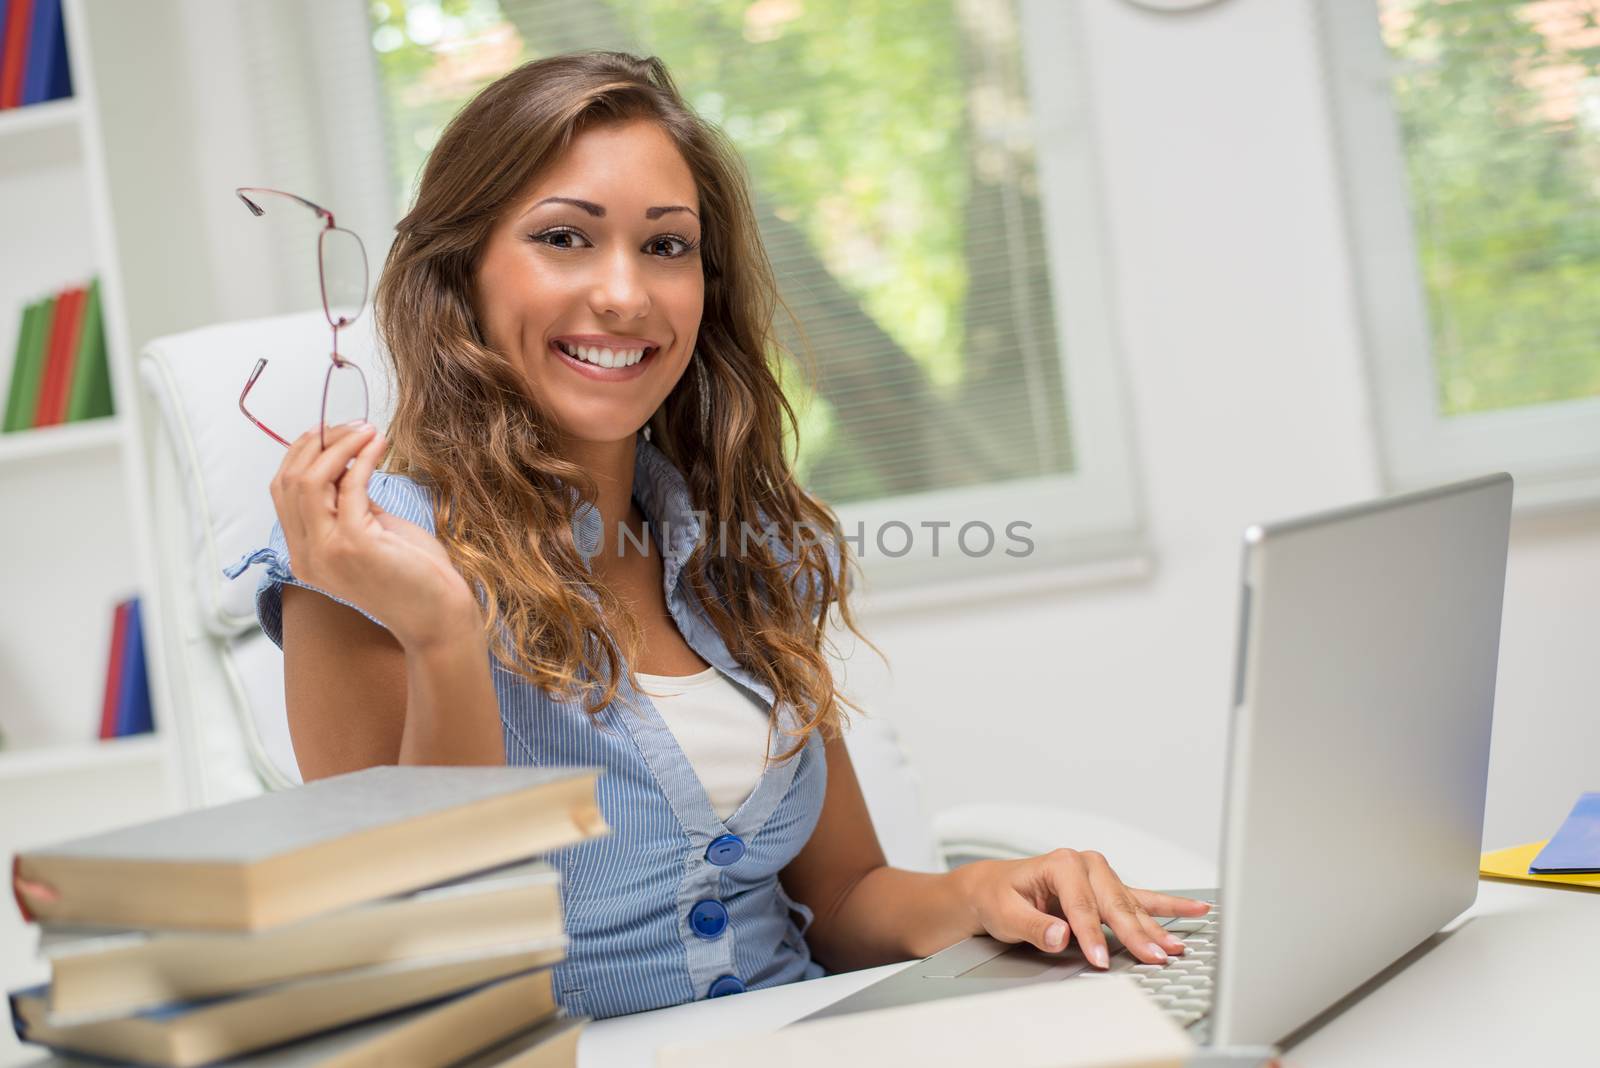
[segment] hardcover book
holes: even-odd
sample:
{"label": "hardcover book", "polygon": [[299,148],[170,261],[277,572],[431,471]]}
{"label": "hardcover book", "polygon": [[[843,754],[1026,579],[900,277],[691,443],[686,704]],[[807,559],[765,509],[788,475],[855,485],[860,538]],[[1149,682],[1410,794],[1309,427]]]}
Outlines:
{"label": "hardcover book", "polygon": [[201,1000],[304,977],[383,963],[530,942],[564,944],[558,872],[543,861],[530,861],[403,895],[381,899],[258,932],[152,932],[113,928],[45,926],[38,949],[51,966],[49,1023],[76,1024],[175,1002]]}
{"label": "hardcover book", "polygon": [[379,766],[17,854],[13,874],[54,889],[54,895],[23,895],[20,902],[37,921],[196,930],[261,930],[521,860],[609,832],[595,795],[600,768]]}
{"label": "hardcover book", "polygon": [[[528,990],[519,993],[536,1010],[533,1019],[556,1010],[549,966],[562,959],[562,948],[521,944],[439,958],[391,963],[266,987],[233,997],[170,1005],[129,1016],[70,1026],[48,1021],[48,987],[35,988],[11,994],[13,1021],[19,1039],[57,1049],[166,1068],[194,1068],[414,1006],[536,969]],[[518,1018],[501,1035],[526,1025],[528,1018]]]}

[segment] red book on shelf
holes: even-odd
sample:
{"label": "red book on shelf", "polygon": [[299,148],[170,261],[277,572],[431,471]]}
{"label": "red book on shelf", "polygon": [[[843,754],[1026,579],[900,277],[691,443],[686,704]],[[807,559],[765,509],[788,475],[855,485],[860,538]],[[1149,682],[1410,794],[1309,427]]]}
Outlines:
{"label": "red book on shelf", "polygon": [[56,415],[63,410],[64,393],[70,380],[66,373],[68,364],[73,358],[67,345],[73,322],[78,319],[85,291],[82,287],[61,291],[58,297],[48,335],[45,367],[35,411],[33,426],[40,427],[55,425],[62,420]]}
{"label": "red book on shelf", "polygon": [[114,613],[113,630],[107,669],[99,737],[103,740],[116,738],[117,711],[120,700],[120,684],[123,674],[128,624],[130,612],[130,602],[125,601],[116,605]]}
{"label": "red book on shelf", "polygon": [[21,104],[28,42],[31,35],[33,0],[10,0],[5,24],[3,41],[0,41],[0,108],[16,107]]}
{"label": "red book on shelf", "polygon": [[84,323],[88,291],[86,287],[78,287],[71,291],[72,299],[66,326],[66,334],[59,378],[52,399],[51,424],[59,424],[66,422],[70,394],[80,346],[80,340]]}

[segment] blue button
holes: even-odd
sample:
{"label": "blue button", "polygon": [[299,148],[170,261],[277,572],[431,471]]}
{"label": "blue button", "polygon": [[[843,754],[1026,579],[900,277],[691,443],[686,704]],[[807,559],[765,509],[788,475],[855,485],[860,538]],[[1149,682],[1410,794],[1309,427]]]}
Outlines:
{"label": "blue button", "polygon": [[713,840],[709,845],[705,855],[707,860],[714,865],[721,866],[732,865],[743,857],[746,847],[741,838],[732,834],[725,834]]}
{"label": "blue button", "polygon": [[695,934],[704,939],[715,939],[723,933],[728,921],[728,912],[721,902],[713,899],[707,899],[696,903],[692,908],[689,917],[691,926]]}
{"label": "blue button", "polygon": [[736,976],[730,975],[724,975],[713,981],[709,988],[707,996],[712,998],[732,994],[743,993],[747,988]]}

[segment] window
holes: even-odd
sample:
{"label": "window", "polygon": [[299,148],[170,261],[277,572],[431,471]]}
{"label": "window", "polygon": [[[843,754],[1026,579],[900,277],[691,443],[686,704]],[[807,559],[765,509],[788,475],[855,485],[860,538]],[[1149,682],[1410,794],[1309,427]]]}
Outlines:
{"label": "window", "polygon": [[1504,467],[1518,477],[1518,506],[1540,505],[1600,494],[1600,254],[1600,8],[1583,0],[1387,0],[1364,4],[1323,0],[1335,116],[1346,174],[1355,258],[1389,478],[1398,488]]}
{"label": "window", "polygon": [[[750,169],[762,232],[786,301],[802,325],[816,374],[813,388],[800,373],[784,376],[802,425],[794,462],[805,483],[839,511],[874,586],[901,585],[1125,553],[1139,526],[1103,286],[1097,219],[1063,5],[994,0],[876,0],[666,0],[546,3],[529,0],[380,0],[372,4],[372,44],[380,65],[396,188],[408,202],[423,160],[449,117],[481,86],[522,61],[580,48],[614,48],[662,56],[690,104],[729,133]],[[793,353],[803,345],[780,312],[779,336]]]}

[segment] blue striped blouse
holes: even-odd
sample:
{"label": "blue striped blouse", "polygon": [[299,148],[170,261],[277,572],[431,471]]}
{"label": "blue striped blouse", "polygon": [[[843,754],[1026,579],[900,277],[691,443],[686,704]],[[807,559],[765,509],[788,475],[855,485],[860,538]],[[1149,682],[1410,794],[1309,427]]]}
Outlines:
{"label": "blue striped blouse", "polygon": [[[639,711],[618,700],[592,719],[579,704],[560,702],[490,659],[490,668],[499,701],[508,762],[523,765],[600,766],[599,800],[612,834],[559,851],[548,858],[560,871],[569,956],[555,969],[557,998],[569,1013],[602,1018],[821,976],[803,936],[813,913],[785,893],[777,876],[807,842],[819,817],[827,775],[822,739],[814,732],[801,753],[786,762],[769,761],[754,791],[726,821],[719,820],[695,772],[650,700],[622,679],[621,692]],[[760,698],[760,708],[773,709],[774,693],[734,659],[679,573],[701,531],[683,475],[660,450],[641,437],[637,442],[633,495],[647,518],[663,560],[666,604],[685,640],[705,661]],[[275,524],[266,545],[224,569],[232,579],[256,562],[267,565],[257,588],[258,619],[270,639],[282,648],[282,587],[285,582],[316,589],[294,578],[281,526]],[[379,472],[369,481],[369,497],[392,513],[433,531],[433,508],[426,488],[410,478]],[[581,510],[574,524],[575,541],[587,565],[599,545],[600,517],[592,505]],[[793,742],[774,730],[768,756],[777,756]],[[800,721],[787,704],[778,710],[779,723],[792,730]]]}

